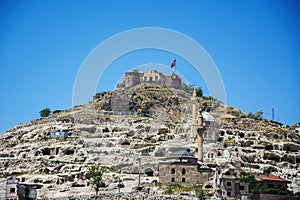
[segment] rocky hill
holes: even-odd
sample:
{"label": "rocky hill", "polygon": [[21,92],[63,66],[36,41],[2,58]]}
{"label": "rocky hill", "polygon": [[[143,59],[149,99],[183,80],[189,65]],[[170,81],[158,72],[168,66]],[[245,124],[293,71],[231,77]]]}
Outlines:
{"label": "rocky hill", "polygon": [[[170,156],[174,150],[187,149],[196,155],[196,145],[190,132],[192,100],[190,94],[178,89],[166,88],[159,85],[144,83],[128,89],[120,88],[112,92],[104,92],[96,94],[91,102],[65,111],[55,111],[51,117],[31,121],[17,126],[0,135],[0,171],[3,177],[18,176],[22,182],[40,184],[42,188],[38,190],[38,198],[66,198],[72,196],[87,196],[95,193],[88,182],[87,167],[99,163],[110,167],[111,172],[106,174],[105,185],[101,190],[101,194],[117,194],[117,176],[121,177],[122,187],[122,194],[133,195],[140,195],[137,190],[139,172],[143,174],[141,182],[144,187],[150,187],[157,196],[162,195],[161,191],[151,185],[154,180],[158,180],[158,163]],[[205,143],[205,153],[213,153],[213,159],[203,156],[209,166],[215,166],[227,162],[241,161],[242,169],[248,171],[261,172],[264,167],[272,167],[273,171],[278,175],[292,181],[300,177],[300,136],[290,127],[255,116],[246,114],[236,108],[224,105],[212,98],[204,97],[198,97],[198,105],[212,115],[218,125],[218,140],[213,143],[209,142]],[[50,132],[62,130],[69,132],[69,138],[50,138]],[[155,176],[146,176],[149,170],[153,172]],[[5,193],[0,190],[0,198]]]}

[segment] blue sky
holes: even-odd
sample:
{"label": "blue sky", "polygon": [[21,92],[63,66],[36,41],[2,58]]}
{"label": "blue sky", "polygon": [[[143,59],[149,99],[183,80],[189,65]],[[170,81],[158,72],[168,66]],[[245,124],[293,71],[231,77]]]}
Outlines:
{"label": "blue sky", "polygon": [[[130,29],[146,27],[160,27],[174,30],[182,33],[194,39],[205,49],[214,61],[222,77],[226,91],[227,104],[235,106],[247,113],[263,109],[265,118],[271,118],[271,110],[275,107],[275,120],[291,125],[300,121],[299,73],[300,59],[300,2],[295,0],[270,0],[260,1],[256,0],[234,1],[209,0],[205,1],[138,1],[134,0],[114,1],[44,0],[40,1],[34,0],[22,1],[0,0],[0,85],[1,89],[0,112],[0,133],[20,123],[39,118],[39,111],[47,106],[53,110],[71,108],[73,87],[79,69],[84,60],[96,46],[111,36]],[[202,87],[205,93],[209,95],[204,81],[193,72],[193,67],[182,58],[172,53],[149,49],[128,54],[121,57],[110,66],[101,79],[98,86],[98,90],[112,90],[125,71],[146,63],[158,63],[169,66],[173,59],[177,59],[177,71],[185,76],[188,82]]]}

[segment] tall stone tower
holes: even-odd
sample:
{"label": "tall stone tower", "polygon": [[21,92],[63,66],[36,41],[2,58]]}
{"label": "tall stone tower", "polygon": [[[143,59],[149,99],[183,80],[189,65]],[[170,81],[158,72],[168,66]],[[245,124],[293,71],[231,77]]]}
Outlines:
{"label": "tall stone tower", "polygon": [[[197,136],[197,140],[198,156],[198,163],[201,164],[203,163],[203,135],[205,130],[205,126],[204,119],[202,114],[202,110],[199,110],[198,105],[198,101],[196,95],[196,89],[194,88],[193,94],[191,99],[192,103],[192,113],[191,132],[191,137],[194,138]],[[198,111],[200,112],[197,112]]]}
{"label": "tall stone tower", "polygon": [[196,90],[194,89],[191,100],[192,102],[192,117],[191,128],[190,132],[191,130],[190,136],[191,138],[195,138],[197,135],[197,117],[198,103],[196,95]]}
{"label": "tall stone tower", "polygon": [[201,164],[203,163],[203,134],[205,130],[205,124],[203,119],[202,110],[199,110],[198,121],[197,129],[198,143],[198,163]]}

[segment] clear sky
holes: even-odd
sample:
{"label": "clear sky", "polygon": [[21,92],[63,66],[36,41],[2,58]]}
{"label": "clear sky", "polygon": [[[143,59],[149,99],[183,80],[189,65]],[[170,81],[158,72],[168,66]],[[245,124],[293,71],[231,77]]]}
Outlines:
{"label": "clear sky", "polygon": [[[73,88],[79,68],[85,59],[96,46],[111,36],[130,29],[146,27],[160,27],[178,31],[194,39],[205,49],[217,65],[225,86],[227,99],[226,104],[235,106],[247,113],[263,109],[265,118],[271,118],[271,110],[275,107],[275,119],[285,124],[292,125],[300,120],[300,96],[299,92],[300,80],[300,3],[296,0],[241,0],[176,1],[160,0],[143,1],[139,0],[100,1],[96,0],[81,1],[77,0],[29,0],[25,1],[7,0],[0,0],[0,85],[1,89],[0,112],[0,133],[20,123],[39,118],[39,110],[48,107],[52,110],[71,108]],[[121,57],[112,64],[99,82],[98,91],[107,90],[112,90],[124,72],[145,63],[157,63],[168,66],[176,57],[177,61],[176,70],[186,78],[189,83],[202,87],[205,94],[209,95],[205,82],[195,75],[190,64],[178,55],[157,50],[136,51]]]}

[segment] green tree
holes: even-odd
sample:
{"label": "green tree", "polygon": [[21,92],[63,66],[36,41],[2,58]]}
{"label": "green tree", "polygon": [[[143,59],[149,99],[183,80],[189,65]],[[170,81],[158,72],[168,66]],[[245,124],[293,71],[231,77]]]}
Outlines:
{"label": "green tree", "polygon": [[202,97],[203,95],[203,91],[201,87],[198,87],[196,90],[196,96],[198,97]]}
{"label": "green tree", "polygon": [[89,167],[88,169],[89,173],[89,182],[93,187],[95,190],[97,196],[99,191],[99,190],[102,185],[104,184],[103,181],[103,176],[107,171],[108,173],[108,168],[99,164],[98,165],[94,165]]}
{"label": "green tree", "polygon": [[264,167],[263,170],[263,174],[268,175],[270,174],[274,171],[276,170],[274,170],[270,167]]}
{"label": "green tree", "polygon": [[48,108],[44,108],[46,109],[41,110],[39,113],[42,118],[43,118],[47,117],[51,115],[51,110]]}

